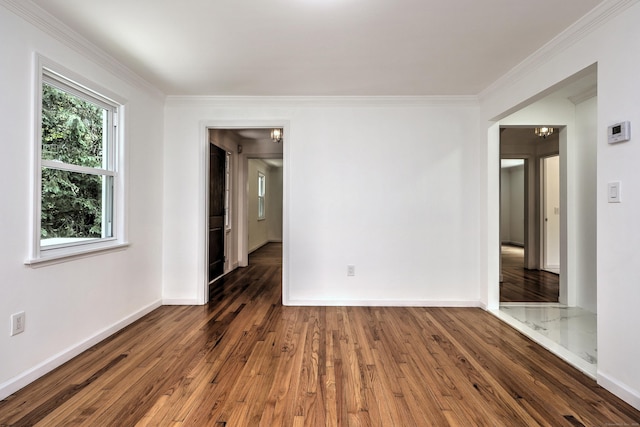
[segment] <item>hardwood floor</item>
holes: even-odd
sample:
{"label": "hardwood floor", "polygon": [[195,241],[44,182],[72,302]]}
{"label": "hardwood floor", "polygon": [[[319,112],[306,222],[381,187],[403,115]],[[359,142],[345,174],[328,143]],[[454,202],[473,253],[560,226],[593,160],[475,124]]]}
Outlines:
{"label": "hardwood floor", "polygon": [[249,267],[232,272],[212,295],[212,303],[201,307],[163,306],[39,380],[0,402],[0,426],[82,426],[386,426],[581,426],[630,425],[640,422],[640,412],[625,404],[584,375],[488,313],[471,308],[318,307],[285,307],[281,305],[279,245],[269,245],[252,255]]}
{"label": "hardwood floor", "polygon": [[503,280],[500,285],[500,302],[558,302],[559,294],[559,276],[550,272],[537,270],[529,270],[524,268],[524,249],[518,247],[506,245],[502,245],[501,256],[502,254],[502,270]]}

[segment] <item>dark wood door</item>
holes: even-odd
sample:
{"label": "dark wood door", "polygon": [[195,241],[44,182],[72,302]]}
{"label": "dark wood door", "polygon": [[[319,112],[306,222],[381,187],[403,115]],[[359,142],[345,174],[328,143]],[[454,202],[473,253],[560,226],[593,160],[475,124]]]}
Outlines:
{"label": "dark wood door", "polygon": [[208,256],[209,272],[208,277],[210,282],[223,274],[224,270],[224,218],[225,208],[224,204],[225,194],[225,174],[226,152],[210,143],[209,183],[209,235]]}

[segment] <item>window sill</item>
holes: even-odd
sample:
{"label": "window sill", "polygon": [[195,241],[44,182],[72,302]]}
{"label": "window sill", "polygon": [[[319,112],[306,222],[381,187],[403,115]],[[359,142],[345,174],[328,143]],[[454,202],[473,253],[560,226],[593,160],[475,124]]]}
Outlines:
{"label": "window sill", "polygon": [[114,243],[109,245],[99,246],[95,246],[91,248],[85,248],[79,249],[75,248],[67,251],[61,251],[43,256],[30,258],[25,261],[25,265],[35,268],[47,266],[98,255],[103,253],[119,251],[126,249],[129,245],[129,243]]}

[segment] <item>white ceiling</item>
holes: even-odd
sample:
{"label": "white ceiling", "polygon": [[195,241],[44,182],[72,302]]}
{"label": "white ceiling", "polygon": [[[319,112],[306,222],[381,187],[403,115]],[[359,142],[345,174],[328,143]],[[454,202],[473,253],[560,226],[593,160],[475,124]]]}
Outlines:
{"label": "white ceiling", "polygon": [[596,6],[601,0],[233,0],[31,0],[170,95],[475,95]]}

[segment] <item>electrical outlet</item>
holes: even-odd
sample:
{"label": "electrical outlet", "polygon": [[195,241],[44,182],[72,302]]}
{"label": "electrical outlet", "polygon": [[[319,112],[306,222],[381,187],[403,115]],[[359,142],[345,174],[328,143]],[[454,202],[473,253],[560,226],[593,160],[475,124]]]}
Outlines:
{"label": "electrical outlet", "polygon": [[355,276],[355,265],[348,265],[347,268],[347,276]]}
{"label": "electrical outlet", "polygon": [[11,336],[13,336],[24,332],[25,328],[25,312],[23,311],[18,313],[11,315]]}

